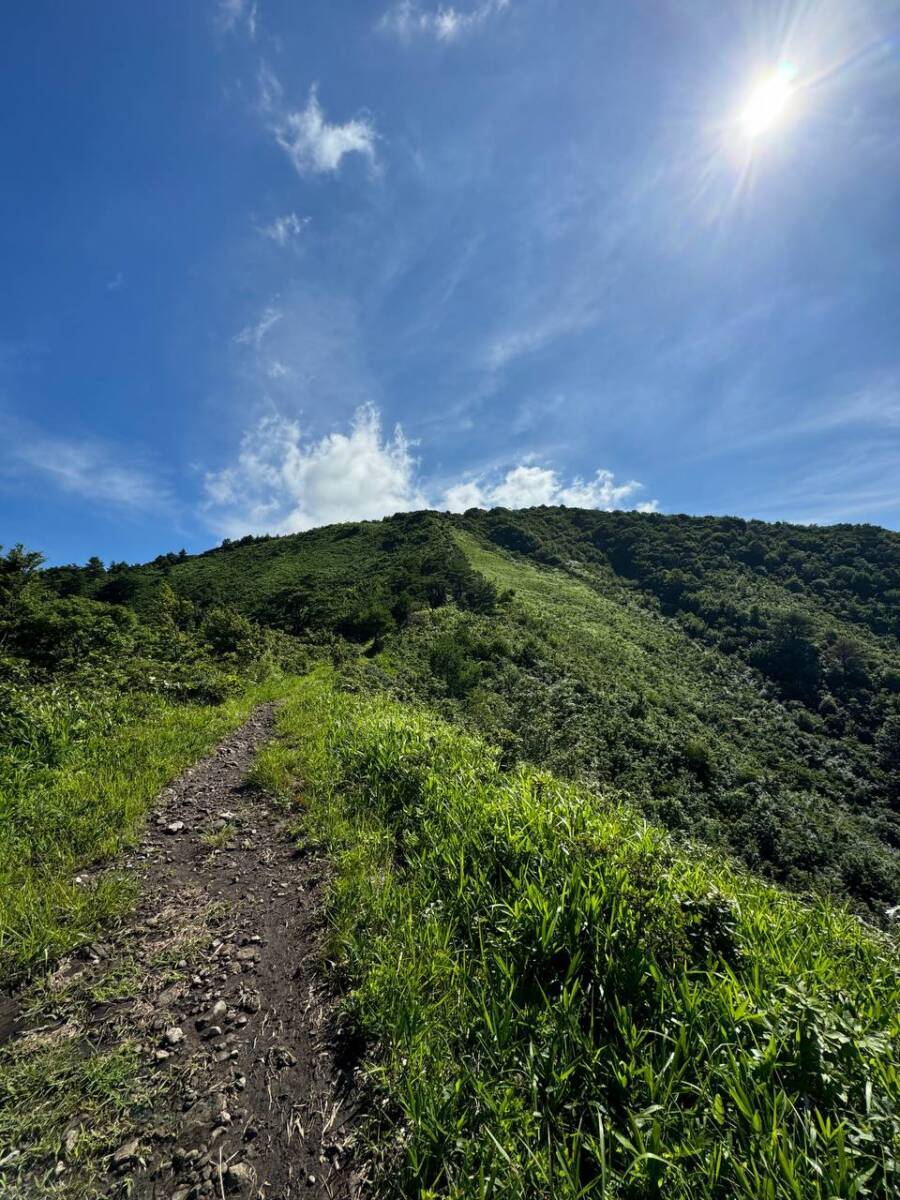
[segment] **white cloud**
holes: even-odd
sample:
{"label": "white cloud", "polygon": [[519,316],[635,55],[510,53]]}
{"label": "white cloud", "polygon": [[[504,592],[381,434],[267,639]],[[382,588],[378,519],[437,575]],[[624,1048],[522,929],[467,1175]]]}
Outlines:
{"label": "white cloud", "polygon": [[294,211],[283,216],[278,217],[268,225],[259,228],[259,233],[283,247],[300,234],[304,227],[310,223],[311,217],[298,218]]}
{"label": "white cloud", "polygon": [[314,442],[304,440],[299,423],[276,415],[268,416],[244,436],[236,464],[206,477],[207,506],[216,528],[230,537],[255,532],[285,533],[342,521],[379,518],[396,512],[428,507],[427,500],[415,481],[415,463],[408,444],[398,427],[391,438],[383,438],[378,412],[368,404],[357,410],[349,433],[331,433]]}
{"label": "white cloud", "polygon": [[276,138],[287,154],[299,174],[337,172],[344,157],[349,154],[361,154],[374,166],[377,134],[373,124],[367,117],[355,117],[343,124],[330,124],[325,117],[318,99],[316,84],[311,87],[307,106],[298,112],[284,114],[276,127]]}
{"label": "white cloud", "polygon": [[[543,505],[559,505],[607,510],[633,506],[634,497],[643,487],[634,480],[618,484],[610,471],[599,468],[591,479],[574,478],[566,484],[552,468],[523,464],[508,470],[502,478],[493,482],[477,479],[451,487],[444,492],[443,506],[451,511],[463,511],[471,507],[503,507],[514,509]],[[656,511],[658,501],[650,501],[635,506],[642,512]]]}
{"label": "white cloud", "polygon": [[251,40],[255,39],[257,30],[258,10],[258,3],[254,0],[219,0],[217,19],[218,26],[225,33],[231,32],[240,27],[246,28]]}
{"label": "white cloud", "polygon": [[435,9],[425,9],[415,0],[398,0],[383,15],[378,24],[380,29],[394,34],[406,42],[418,35],[430,36],[442,42],[452,42],[482,26],[493,16],[509,7],[511,0],[482,0],[473,7],[462,11],[452,6],[441,5]]}
{"label": "white cloud", "polygon": [[136,511],[160,511],[171,507],[171,497],[167,486],[154,475],[137,465],[123,465],[124,454],[121,449],[98,442],[47,436],[22,423],[4,423],[2,440],[4,447],[0,460],[0,471],[18,478],[35,474],[62,492],[96,502]]}
{"label": "white cloud", "polygon": [[[634,481],[617,484],[611,472],[599,469],[591,480],[575,478],[566,483],[553,469],[523,463],[509,470],[500,480],[471,479],[446,487],[439,499],[420,476],[409,443],[398,426],[390,438],[383,435],[378,411],[370,404],[358,408],[348,433],[334,432],[315,440],[304,439],[299,422],[270,414],[245,434],[235,463],[205,476],[206,512],[211,525],[225,536],[238,537],[248,533],[287,533],[342,521],[374,519],[404,511],[436,507],[458,512],[474,507],[522,508],[541,504],[608,509],[631,507],[641,485]],[[639,505],[641,511],[655,511],[656,501]]]}
{"label": "white cloud", "polygon": [[236,343],[243,345],[253,345],[258,351],[264,339],[269,332],[277,323],[283,319],[283,312],[271,306],[265,309],[261,317],[255,324],[248,325],[235,336]]}

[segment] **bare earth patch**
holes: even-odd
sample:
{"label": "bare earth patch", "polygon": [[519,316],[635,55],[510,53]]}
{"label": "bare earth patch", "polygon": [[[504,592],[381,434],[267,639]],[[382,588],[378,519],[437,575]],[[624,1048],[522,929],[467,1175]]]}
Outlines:
{"label": "bare earth patch", "polygon": [[0,1196],[121,1196],[174,1200],[229,1196],[285,1200],[294,1196],[347,1200],[365,1191],[363,1172],[352,1158],[354,1111],[352,1078],[340,1068],[333,1038],[333,1009],[316,966],[323,934],[319,898],[324,863],[296,848],[281,814],[268,798],[242,785],[256,751],[273,733],[274,708],[267,705],[162,794],[139,846],[120,863],[138,882],[140,899],[129,920],[104,940],[66,961],[37,986],[3,1005],[0,1028],[7,1038],[0,1073],[12,1062],[16,1079],[60,1043],[75,1041],[82,1062],[128,1059],[125,1084],[98,1099],[73,1067],[82,1095],[65,1095],[65,1073],[45,1116],[0,1123],[0,1132],[19,1131],[18,1145],[0,1140]]}

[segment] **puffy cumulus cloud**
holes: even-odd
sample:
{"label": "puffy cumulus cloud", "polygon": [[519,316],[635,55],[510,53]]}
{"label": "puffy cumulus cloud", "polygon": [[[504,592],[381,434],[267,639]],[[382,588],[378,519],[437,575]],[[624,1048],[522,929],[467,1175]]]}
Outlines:
{"label": "puffy cumulus cloud", "polygon": [[383,15],[379,22],[379,28],[407,42],[417,35],[431,36],[442,42],[453,42],[465,34],[482,26],[493,16],[509,7],[511,0],[483,0],[471,8],[462,11],[452,6],[441,5],[435,9],[426,9],[414,0],[398,0]]}
{"label": "puffy cumulus cloud", "polygon": [[641,511],[655,511],[657,501],[633,503],[642,486],[634,480],[617,484],[611,471],[598,470],[590,480],[575,478],[566,484],[554,469],[528,464],[516,465],[497,480],[474,478],[450,485],[441,493],[421,479],[409,443],[398,426],[390,437],[383,434],[378,410],[368,403],[358,409],[348,432],[332,432],[315,441],[304,438],[299,422],[271,413],[245,434],[236,461],[222,470],[208,473],[205,480],[205,512],[210,523],[222,536],[239,537],[249,533],[289,533],[336,522],[382,518],[397,512],[437,507],[459,513],[473,507],[524,508],[543,504],[606,509],[636,507]]}
{"label": "puffy cumulus cloud", "polygon": [[592,478],[587,480],[576,477],[568,483],[563,482],[554,469],[532,465],[519,465],[507,471],[503,477],[493,482],[475,479],[446,489],[442,506],[457,513],[472,507],[486,508],[503,507],[514,509],[545,505],[552,505],[609,510],[631,507],[647,512],[656,510],[658,502],[654,500],[634,505],[635,495],[642,490],[642,485],[636,481],[616,483],[614,475],[608,470],[598,469]]}
{"label": "puffy cumulus cloud", "polygon": [[390,438],[383,437],[379,415],[374,406],[366,405],[357,410],[349,433],[331,433],[316,441],[304,440],[299,423],[276,415],[267,416],[244,436],[236,464],[206,476],[207,509],[214,526],[223,534],[234,537],[249,533],[284,533],[301,531],[315,526],[351,520],[376,519],[398,512],[429,507],[426,498],[415,481],[416,465],[408,443],[398,427]]}
{"label": "puffy cumulus cloud", "polygon": [[333,173],[338,171],[344,157],[350,154],[361,154],[374,166],[376,161],[375,148],[378,135],[371,121],[365,117],[355,117],[343,124],[332,124],[326,118],[318,99],[317,86],[313,85],[305,108],[297,112],[287,112],[280,118],[275,131],[277,140],[287,154],[299,174]]}

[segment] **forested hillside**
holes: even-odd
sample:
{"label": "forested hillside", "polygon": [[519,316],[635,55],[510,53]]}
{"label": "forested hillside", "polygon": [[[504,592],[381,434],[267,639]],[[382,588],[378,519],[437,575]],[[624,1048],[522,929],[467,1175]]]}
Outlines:
{"label": "forested hillside", "polygon": [[[195,557],[171,553],[139,568],[118,564],[50,569],[41,578],[72,614],[91,599],[102,603],[103,621],[132,621],[136,630],[167,628],[185,640],[202,630],[208,646],[233,654],[237,628],[245,640],[287,633],[308,647],[345,657],[364,654],[371,682],[432,704],[456,722],[489,736],[509,761],[529,761],[627,795],[669,829],[725,847],[764,874],[799,890],[815,888],[851,898],[877,919],[900,899],[900,535],[867,526],[805,527],[725,519],[541,508],[518,512],[473,510],[461,517],[423,513],[275,538],[247,538]],[[31,657],[40,654],[41,635],[27,629]],[[235,627],[215,636],[209,623],[230,621]]]}

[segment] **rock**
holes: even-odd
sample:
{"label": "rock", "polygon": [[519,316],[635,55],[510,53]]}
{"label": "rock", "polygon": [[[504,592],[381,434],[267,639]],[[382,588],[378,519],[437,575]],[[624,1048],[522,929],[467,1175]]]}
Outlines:
{"label": "rock", "polygon": [[254,945],[248,945],[240,948],[237,952],[236,957],[238,961],[245,962],[256,962],[259,958],[259,949]]}
{"label": "rock", "polygon": [[164,1035],[164,1039],[167,1044],[174,1047],[183,1042],[185,1038],[185,1034],[182,1028],[177,1026],[167,1028]]}
{"label": "rock", "polygon": [[168,1051],[161,1049],[157,1049],[154,1055],[155,1061],[160,1062],[167,1061],[171,1056]]}
{"label": "rock", "polygon": [[240,1007],[245,1013],[254,1014],[259,1012],[261,1005],[260,996],[256,993],[247,993],[241,998]]}
{"label": "rock", "polygon": [[213,1005],[210,1016],[212,1021],[216,1021],[222,1019],[227,1014],[227,1005],[225,1001],[220,999]]}
{"label": "rock", "polygon": [[216,1024],[211,1026],[207,1027],[203,1034],[204,1040],[212,1040],[216,1038],[221,1038],[222,1034],[222,1028]]}
{"label": "rock", "polygon": [[185,827],[184,821],[177,820],[170,823],[166,826],[166,833],[170,835],[176,835],[183,831]]}
{"label": "rock", "polygon": [[66,1156],[71,1155],[79,1139],[81,1132],[81,1125],[76,1125],[66,1130],[63,1140],[63,1146]]}
{"label": "rock", "polygon": [[297,1061],[296,1057],[291,1050],[286,1047],[275,1047],[272,1051],[272,1057],[276,1068],[281,1069],[294,1066]]}
{"label": "rock", "polygon": [[131,1164],[137,1160],[139,1152],[139,1139],[133,1138],[121,1145],[114,1153],[112,1157],[112,1164],[115,1169],[121,1169]]}
{"label": "rock", "polygon": [[254,1188],[256,1184],[256,1173],[253,1167],[246,1163],[236,1163],[229,1166],[225,1172],[224,1183],[226,1191],[234,1193],[243,1192],[249,1194]]}

